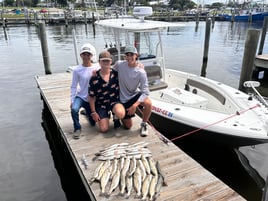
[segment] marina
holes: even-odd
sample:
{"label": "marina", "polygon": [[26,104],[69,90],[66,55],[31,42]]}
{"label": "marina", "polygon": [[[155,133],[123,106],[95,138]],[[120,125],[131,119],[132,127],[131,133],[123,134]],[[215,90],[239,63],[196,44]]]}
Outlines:
{"label": "marina", "polygon": [[[51,151],[51,145],[47,146],[49,138],[42,128],[43,121],[41,114],[43,106],[33,76],[45,74],[42,65],[42,56],[40,46],[40,37],[35,26],[8,26],[4,31],[0,29],[1,45],[0,54],[2,58],[1,67],[1,93],[5,95],[1,100],[1,151],[2,170],[1,175],[1,200],[54,200],[61,201],[80,200],[82,186],[72,183],[78,176],[72,172],[65,172],[70,166],[66,161],[60,169],[58,165],[59,161],[54,159],[55,153]],[[243,151],[244,158],[251,163],[243,164],[246,168],[241,167],[240,161],[233,152],[233,147],[224,147],[216,143],[197,142],[195,143],[187,137],[176,141],[176,145],[180,147],[188,154],[247,200],[262,200],[263,189],[267,172],[267,144],[251,146],[237,147],[238,151]],[[255,23],[250,24],[242,23],[216,22],[211,34],[207,71],[207,77],[238,88],[239,79],[245,41],[245,34],[248,28],[260,29],[262,25]],[[201,21],[197,29],[195,22],[187,22],[185,27],[167,32],[162,32],[163,43],[167,44],[164,48],[167,64],[174,69],[200,74],[205,24]],[[72,30],[75,29],[77,36],[77,42],[79,46],[87,42],[92,43],[99,52],[104,48],[103,38],[98,26],[94,34],[91,25],[78,24],[75,26],[71,25],[67,27],[60,25],[46,26],[50,60],[53,74],[64,72],[68,66],[76,64],[73,47]],[[249,175],[250,166],[255,173],[253,178]],[[265,42],[262,54],[266,54],[268,50]],[[260,182],[256,185],[255,181],[261,174]],[[179,130],[175,134],[176,135],[184,132]],[[60,139],[53,142],[61,143]],[[65,158],[56,158],[60,160],[65,160]],[[18,99],[13,97],[21,98],[18,104]]]}
{"label": "marina", "polygon": [[[145,138],[140,137],[138,127],[140,119],[135,116],[135,126],[130,130],[117,129],[105,134],[98,133],[95,127],[90,127],[86,119],[81,117],[82,129],[83,129],[81,138],[77,140],[72,139],[72,127],[71,118],[69,114],[69,104],[67,100],[69,97],[69,88],[71,81],[71,73],[58,73],[58,74],[39,76],[35,77],[46,112],[50,113],[51,119],[57,126],[57,130],[53,130],[53,135],[67,147],[67,150],[71,156],[79,174],[82,182],[86,189],[91,200],[124,200],[125,198],[118,195],[118,189],[108,198],[101,196],[99,184],[97,181],[90,185],[89,183],[98,161],[92,161],[96,153],[114,144],[123,143],[128,143],[133,144],[143,141],[147,143],[150,150],[155,161],[158,161],[164,174],[167,186],[162,186],[160,194],[157,200],[197,200],[201,199],[218,200],[243,200],[245,199],[213,175],[171,142],[167,143],[163,142],[161,135],[151,128],[149,136]],[[133,192],[128,200],[135,200]],[[87,161],[87,166],[82,162],[83,156]]]}

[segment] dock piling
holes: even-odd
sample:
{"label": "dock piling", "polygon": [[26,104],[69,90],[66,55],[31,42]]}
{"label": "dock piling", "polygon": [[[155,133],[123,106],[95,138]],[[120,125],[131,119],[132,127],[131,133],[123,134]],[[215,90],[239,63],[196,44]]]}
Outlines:
{"label": "dock piling", "polygon": [[259,39],[260,31],[256,29],[248,29],[247,34],[244,51],[242,66],[241,70],[239,86],[239,90],[244,91],[242,92],[247,92],[247,87],[246,89],[243,85],[244,82],[252,79],[252,75],[253,71],[255,56],[258,44]]}
{"label": "dock piling", "polygon": [[210,36],[211,23],[211,19],[209,18],[206,22],[206,27],[205,38],[204,47],[203,62],[201,72],[201,76],[206,77],[206,72],[208,57],[209,44]]}
{"label": "dock piling", "polygon": [[41,45],[43,57],[43,60],[45,69],[45,73],[48,74],[52,74],[50,67],[50,61],[48,51],[47,39],[46,38],[45,25],[42,21],[40,24],[39,22],[40,35],[41,41]]}

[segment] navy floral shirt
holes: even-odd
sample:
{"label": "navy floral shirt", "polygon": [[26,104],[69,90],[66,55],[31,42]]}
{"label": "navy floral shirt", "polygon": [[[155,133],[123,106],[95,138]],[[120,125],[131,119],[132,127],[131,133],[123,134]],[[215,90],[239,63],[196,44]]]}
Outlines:
{"label": "navy floral shirt", "polygon": [[104,81],[100,75],[100,70],[97,71],[95,76],[92,76],[89,83],[90,83],[89,92],[89,96],[94,97],[95,97],[95,107],[104,109],[111,110],[114,104],[119,102],[119,91],[118,74],[116,70],[111,69],[110,74],[110,78],[108,82]]}

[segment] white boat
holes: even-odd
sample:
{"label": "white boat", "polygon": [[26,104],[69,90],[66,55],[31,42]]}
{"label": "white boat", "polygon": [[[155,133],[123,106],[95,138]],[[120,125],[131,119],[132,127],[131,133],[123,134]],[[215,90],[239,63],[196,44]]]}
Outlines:
{"label": "white boat", "polygon": [[[149,15],[152,11],[150,7],[135,7],[133,13],[139,18],[125,18],[101,20],[95,23],[103,28],[104,38],[108,48],[117,59],[122,59],[125,45],[134,43],[140,54],[139,60],[144,64],[148,77],[151,92],[150,95],[153,105],[152,115],[150,119],[153,126],[159,131],[167,134],[169,139],[174,140],[190,134],[199,135],[198,133],[204,133],[216,138],[220,136],[236,138],[240,141],[246,140],[259,142],[268,141],[268,109],[267,104],[259,94],[247,94],[224,84],[207,78],[169,68],[166,68],[161,39],[161,31],[171,27],[180,26],[174,23],[144,20],[145,16]],[[255,90],[256,82],[250,81],[245,83],[245,85]]]}

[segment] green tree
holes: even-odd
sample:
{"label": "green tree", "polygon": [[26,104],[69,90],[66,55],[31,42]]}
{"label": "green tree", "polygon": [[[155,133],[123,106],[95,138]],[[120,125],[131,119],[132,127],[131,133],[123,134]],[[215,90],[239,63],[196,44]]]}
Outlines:
{"label": "green tree", "polygon": [[4,0],[4,5],[7,6],[14,6],[15,2],[14,0]]}
{"label": "green tree", "polygon": [[55,2],[60,5],[64,7],[65,6],[67,6],[67,0],[55,0],[52,2]]}
{"label": "green tree", "polygon": [[196,4],[193,1],[189,0],[170,0],[169,3],[169,7],[175,9],[181,10],[181,11],[183,10],[190,9],[194,8]]}
{"label": "green tree", "polygon": [[215,8],[213,9],[219,9],[223,7],[224,5],[225,4],[218,2],[214,2],[216,3],[212,3],[210,7],[211,9]]}

